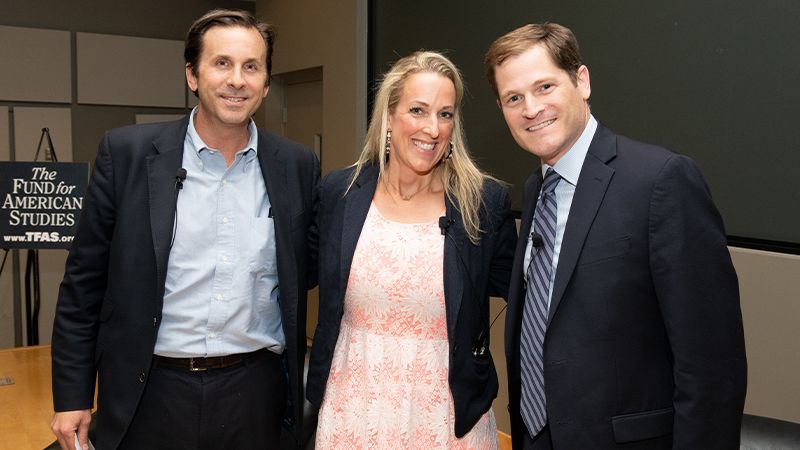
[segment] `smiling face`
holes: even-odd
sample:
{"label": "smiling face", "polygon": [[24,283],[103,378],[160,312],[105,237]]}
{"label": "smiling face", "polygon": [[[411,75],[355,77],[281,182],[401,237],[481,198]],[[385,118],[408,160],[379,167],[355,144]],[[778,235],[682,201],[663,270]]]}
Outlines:
{"label": "smiling face", "polygon": [[266,44],[256,29],[237,26],[217,26],[208,30],[203,37],[202,52],[198,61],[198,67],[193,68],[187,64],[186,69],[187,82],[191,90],[197,92],[199,99],[196,126],[210,130],[234,127],[246,127],[251,117],[267,94]]}
{"label": "smiling face", "polygon": [[511,132],[517,143],[527,151],[541,158],[542,162],[552,166],[569,150],[583,132],[589,117],[589,107],[587,101],[591,93],[588,68],[582,65],[577,71],[574,83],[568,73],[556,65],[543,45],[536,45],[520,54],[509,58],[496,67],[495,74],[498,93],[498,103]]}
{"label": "smiling face", "polygon": [[400,175],[409,171],[419,175],[425,175],[431,172],[449,149],[450,140],[454,125],[456,94],[453,82],[443,75],[432,72],[420,72],[409,76],[403,84],[399,101],[388,117],[389,128],[392,132],[389,169],[401,170]]}

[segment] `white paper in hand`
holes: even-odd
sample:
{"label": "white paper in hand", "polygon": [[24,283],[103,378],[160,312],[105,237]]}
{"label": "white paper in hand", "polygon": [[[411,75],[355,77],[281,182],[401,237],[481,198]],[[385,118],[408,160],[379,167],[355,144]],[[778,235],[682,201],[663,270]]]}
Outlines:
{"label": "white paper in hand", "polygon": [[82,448],[80,444],[76,433],[75,435],[74,433],[74,445],[76,449],[77,450],[96,450],[93,444],[89,439],[89,443],[88,448]]}

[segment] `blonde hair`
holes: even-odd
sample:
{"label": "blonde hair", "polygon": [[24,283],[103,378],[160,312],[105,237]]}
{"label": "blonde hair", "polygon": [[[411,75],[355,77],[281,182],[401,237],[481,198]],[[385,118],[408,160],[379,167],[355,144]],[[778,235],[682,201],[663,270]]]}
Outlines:
{"label": "blonde hair", "polygon": [[447,199],[457,205],[467,234],[474,245],[480,240],[481,227],[480,220],[480,209],[484,207],[482,188],[485,181],[493,178],[481,171],[470,157],[463,128],[460,108],[464,92],[464,86],[460,72],[452,62],[440,53],[429,51],[419,51],[398,60],[384,76],[376,95],[369,127],[365,139],[363,149],[356,163],[354,172],[347,190],[348,192],[365,165],[370,163],[378,167],[381,179],[386,176],[385,142],[388,126],[388,116],[393,113],[400,100],[404,83],[412,74],[430,72],[440,74],[453,82],[456,93],[454,116],[454,126],[451,138],[452,154],[447,159],[447,151],[434,169],[434,174],[440,175]]}

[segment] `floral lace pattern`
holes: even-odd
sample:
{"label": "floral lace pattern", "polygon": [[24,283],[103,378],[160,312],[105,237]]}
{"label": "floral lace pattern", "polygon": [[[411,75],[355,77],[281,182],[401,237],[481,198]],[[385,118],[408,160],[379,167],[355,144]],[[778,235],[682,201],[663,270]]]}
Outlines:
{"label": "floral lace pattern", "polygon": [[324,398],[319,415],[316,449],[497,449],[497,434],[494,416],[491,409],[466,436],[458,440],[453,433],[454,411],[448,381],[448,346],[443,281],[443,239],[437,221],[415,224],[398,223],[384,219],[374,204],[370,208],[354,255],[345,301],[344,313]]}

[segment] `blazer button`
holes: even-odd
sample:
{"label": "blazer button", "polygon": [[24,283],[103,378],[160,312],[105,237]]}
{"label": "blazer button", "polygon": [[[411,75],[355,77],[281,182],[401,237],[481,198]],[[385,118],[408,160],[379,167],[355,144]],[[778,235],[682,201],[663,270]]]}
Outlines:
{"label": "blazer button", "polygon": [[157,325],[157,317],[153,317],[153,326],[156,327]]}
{"label": "blazer button", "polygon": [[140,372],[139,377],[138,375],[138,380],[140,383],[144,383],[145,379],[145,374],[144,372]]}

